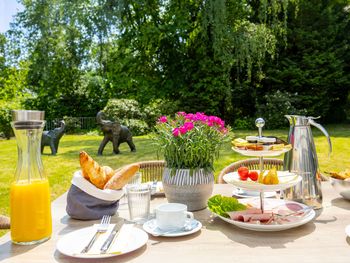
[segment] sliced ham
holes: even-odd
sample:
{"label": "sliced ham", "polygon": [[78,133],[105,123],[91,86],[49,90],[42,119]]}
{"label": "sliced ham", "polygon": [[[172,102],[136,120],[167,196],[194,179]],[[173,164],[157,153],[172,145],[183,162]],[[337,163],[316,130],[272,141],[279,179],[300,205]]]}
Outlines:
{"label": "sliced ham", "polygon": [[236,211],[228,212],[227,213],[230,217],[233,221],[234,220],[238,221],[238,218],[244,215],[249,214],[261,214],[261,209],[255,208],[248,208],[248,209],[240,211]]}
{"label": "sliced ham", "polygon": [[[233,221],[237,221],[249,223],[260,224],[258,223],[267,224],[275,223],[280,224],[291,223],[299,221],[305,212],[300,210],[300,213],[295,214],[295,213],[289,216],[290,213],[298,211],[304,207],[298,204],[288,204],[280,206],[269,211],[265,210],[263,214],[261,209],[251,207],[245,210],[228,212],[227,213]],[[283,216],[278,216],[274,214],[282,215]]]}
{"label": "sliced ham", "polygon": [[267,222],[268,222],[273,218],[273,214],[271,213],[261,213],[261,211],[260,210],[260,214],[246,214],[239,217],[237,221],[246,222],[256,222],[258,221],[262,223]]}
{"label": "sliced ham", "polygon": [[244,222],[252,222],[257,223],[255,222],[260,222],[262,223],[271,221],[273,217],[273,213],[269,211],[264,213],[262,213],[261,209],[255,208],[249,208],[247,209],[242,211],[238,211],[228,212],[227,213],[230,217],[232,220]]}

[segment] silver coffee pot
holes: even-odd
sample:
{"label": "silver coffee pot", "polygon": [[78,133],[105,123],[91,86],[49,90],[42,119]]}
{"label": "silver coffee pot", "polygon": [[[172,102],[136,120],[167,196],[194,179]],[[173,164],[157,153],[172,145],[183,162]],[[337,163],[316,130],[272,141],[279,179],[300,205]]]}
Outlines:
{"label": "silver coffee pot", "polygon": [[310,124],[323,132],[323,134],[327,137],[329,146],[329,155],[332,151],[332,146],[330,137],[324,127],[313,120],[318,118],[293,115],[284,115],[290,121],[290,128],[288,138],[288,143],[292,144],[292,149],[284,155],[284,170],[288,170],[302,176],[302,181],[295,186],[287,189],[283,193],[283,197],[288,200],[291,200],[303,203],[307,205],[312,206],[316,209],[322,208],[322,201],[321,178],[315,146]]}

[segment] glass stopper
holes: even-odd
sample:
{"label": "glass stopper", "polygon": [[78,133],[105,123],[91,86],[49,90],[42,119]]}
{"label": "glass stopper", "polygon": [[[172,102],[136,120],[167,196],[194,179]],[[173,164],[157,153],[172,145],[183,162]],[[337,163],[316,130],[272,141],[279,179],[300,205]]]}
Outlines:
{"label": "glass stopper", "polygon": [[262,137],[262,128],[265,124],[265,122],[263,118],[257,118],[255,122],[256,127],[258,127],[259,137]]}

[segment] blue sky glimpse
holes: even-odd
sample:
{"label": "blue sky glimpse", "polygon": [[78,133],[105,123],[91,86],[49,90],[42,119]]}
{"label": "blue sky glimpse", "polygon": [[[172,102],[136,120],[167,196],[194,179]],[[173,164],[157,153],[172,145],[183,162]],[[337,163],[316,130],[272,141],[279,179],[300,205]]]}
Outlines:
{"label": "blue sky glimpse", "polygon": [[22,10],[22,6],[15,0],[0,0],[0,33],[4,33],[9,29],[10,23],[11,22],[13,21],[13,17],[17,12]]}

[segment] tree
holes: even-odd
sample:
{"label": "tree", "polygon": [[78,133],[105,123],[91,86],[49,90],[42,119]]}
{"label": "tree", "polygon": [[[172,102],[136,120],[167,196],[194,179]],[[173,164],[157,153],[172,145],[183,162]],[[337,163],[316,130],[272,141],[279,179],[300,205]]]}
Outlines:
{"label": "tree", "polygon": [[120,13],[119,36],[108,60],[109,70],[107,75],[115,94],[119,96],[134,96],[143,103],[158,97],[168,99],[180,109],[188,111],[205,111],[212,114],[218,114],[228,119],[233,111],[232,99],[235,84],[251,78],[251,73],[254,65],[261,69],[266,54],[273,55],[275,50],[276,40],[277,35],[282,36],[285,28],[286,10],[290,1],[224,1],[154,1],[118,1]]}
{"label": "tree", "polygon": [[[267,64],[266,73],[267,77],[263,82],[264,88],[259,91],[258,98],[265,94],[274,94],[277,90],[289,93],[293,99],[285,98],[291,101],[296,109],[296,113],[301,111],[311,116],[322,116],[325,122],[332,123],[342,122],[346,119],[346,110],[350,84],[350,62],[349,45],[350,37],[348,33],[350,29],[349,1],[345,0],[319,1],[315,0],[300,1],[299,11],[296,17],[290,16],[286,48],[280,48],[278,59]],[[259,100],[260,105],[265,105],[264,100]]]}

